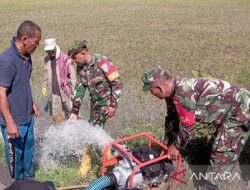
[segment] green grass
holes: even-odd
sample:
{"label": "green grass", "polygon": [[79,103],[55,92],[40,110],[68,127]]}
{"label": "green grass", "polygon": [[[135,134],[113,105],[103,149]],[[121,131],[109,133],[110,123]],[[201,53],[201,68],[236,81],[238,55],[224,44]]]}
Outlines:
{"label": "green grass", "polygon": [[0,138],[0,164],[6,166],[5,156],[4,149],[4,144],[2,140]]}
{"label": "green grass", "polygon": [[[89,181],[86,179],[83,180],[79,174],[78,173],[78,167],[76,166],[65,165],[65,166],[58,167],[56,170],[43,172],[44,171],[38,170],[35,173],[35,178],[39,181],[47,181],[49,180],[54,182],[54,183],[57,187],[61,187],[79,184],[82,184],[84,180],[85,181]],[[91,178],[94,179],[94,177]]]}
{"label": "green grass", "polygon": [[[143,132],[147,132],[151,134],[154,138],[159,140],[162,141],[164,137],[164,130],[163,123],[155,121],[153,122],[146,122],[139,119],[133,121],[133,125],[132,127],[128,127],[126,128],[121,132],[120,137],[121,138],[129,136]],[[127,146],[131,149],[138,146],[147,145],[147,138],[145,137],[140,137],[142,138],[137,138],[134,140],[128,141]]]}
{"label": "green grass", "polygon": [[246,64],[242,64],[235,68],[233,73],[229,76],[227,76],[227,79],[236,83],[240,84],[245,87],[245,88],[250,89],[250,64],[248,64],[244,63]]}

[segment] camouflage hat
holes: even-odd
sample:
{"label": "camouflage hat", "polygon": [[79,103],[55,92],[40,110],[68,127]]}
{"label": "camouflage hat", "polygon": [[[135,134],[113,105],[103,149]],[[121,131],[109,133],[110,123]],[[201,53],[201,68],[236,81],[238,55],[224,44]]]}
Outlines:
{"label": "camouflage hat", "polygon": [[83,50],[83,49],[87,48],[87,41],[74,41],[74,42],[70,44],[68,52],[69,57],[72,57]]}
{"label": "camouflage hat", "polygon": [[159,66],[154,66],[154,67],[147,71],[142,75],[142,80],[144,84],[143,88],[141,89],[145,92],[149,90],[150,90],[150,85],[154,82],[158,81],[161,77],[166,76],[170,76],[169,73],[168,73],[165,71]]}

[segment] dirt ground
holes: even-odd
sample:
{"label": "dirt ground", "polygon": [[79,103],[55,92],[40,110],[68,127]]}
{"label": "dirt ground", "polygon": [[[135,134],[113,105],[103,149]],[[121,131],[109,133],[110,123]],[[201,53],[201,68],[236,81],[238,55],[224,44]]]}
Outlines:
{"label": "dirt ground", "polygon": [[11,184],[12,180],[9,176],[9,174],[7,168],[1,165],[0,166],[0,172],[1,170],[0,174],[0,190],[2,190],[1,188],[4,188],[2,187],[7,186]]}

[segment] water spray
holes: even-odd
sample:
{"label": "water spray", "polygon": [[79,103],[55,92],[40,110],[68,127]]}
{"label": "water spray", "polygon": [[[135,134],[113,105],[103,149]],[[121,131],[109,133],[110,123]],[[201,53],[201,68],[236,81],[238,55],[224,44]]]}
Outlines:
{"label": "water spray", "polygon": [[82,120],[70,121],[70,120],[64,122],[57,126],[50,126],[48,130],[44,135],[40,143],[39,159],[38,162],[41,167],[41,169],[45,170],[49,170],[54,169],[63,164],[72,161],[76,161],[80,162],[82,159],[83,153],[87,151],[91,147],[95,147],[102,150],[105,145],[113,141],[113,139],[105,132],[103,128],[96,126],[91,125],[86,121]]}

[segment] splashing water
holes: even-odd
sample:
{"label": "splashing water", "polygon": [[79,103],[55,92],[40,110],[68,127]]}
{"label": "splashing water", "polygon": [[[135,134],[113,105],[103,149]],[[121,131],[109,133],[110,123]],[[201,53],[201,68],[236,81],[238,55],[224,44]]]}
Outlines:
{"label": "splashing water", "polygon": [[88,122],[83,120],[71,121],[70,120],[64,122],[58,126],[50,126],[48,130],[45,134],[43,140],[41,141],[39,155],[38,163],[43,170],[53,169],[57,168],[61,164],[66,163],[74,161],[80,161],[83,154],[89,147],[97,147],[102,150],[104,146],[113,140],[101,127],[95,126],[91,126]]}

